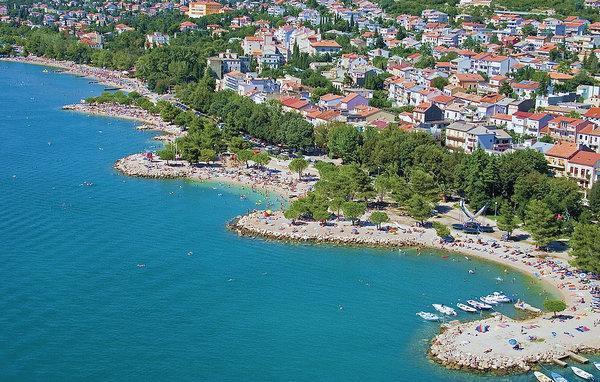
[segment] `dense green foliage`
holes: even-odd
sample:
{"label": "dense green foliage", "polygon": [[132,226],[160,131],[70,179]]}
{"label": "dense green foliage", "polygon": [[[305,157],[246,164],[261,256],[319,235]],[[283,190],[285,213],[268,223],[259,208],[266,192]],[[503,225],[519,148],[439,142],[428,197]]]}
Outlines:
{"label": "dense green foliage", "polygon": [[305,149],[313,146],[313,132],[312,125],[303,119],[298,113],[286,112],[282,111],[280,104],[276,102],[268,102],[260,104],[254,103],[250,98],[242,96],[230,91],[223,91],[215,92],[210,78],[205,74],[198,83],[181,86],[177,91],[177,95],[182,101],[196,110],[211,116],[221,122],[226,133],[233,136],[242,133],[246,133],[263,140],[297,149]]}
{"label": "dense green foliage", "polygon": [[558,300],[548,299],[544,301],[544,308],[545,310],[553,312],[554,316],[558,312],[565,310],[567,306],[565,302],[561,300]]}
{"label": "dense green foliage", "polygon": [[575,226],[573,235],[570,241],[570,245],[572,249],[572,254],[575,258],[576,264],[583,269],[596,273],[600,273],[600,226],[593,224],[580,223]]}

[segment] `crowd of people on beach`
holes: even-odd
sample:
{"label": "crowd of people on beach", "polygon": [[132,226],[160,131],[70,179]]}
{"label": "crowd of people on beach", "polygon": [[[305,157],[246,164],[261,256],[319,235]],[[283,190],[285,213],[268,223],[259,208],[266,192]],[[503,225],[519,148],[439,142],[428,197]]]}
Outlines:
{"label": "crowd of people on beach", "polygon": [[87,77],[107,86],[121,89],[128,92],[136,92],[142,95],[156,99],[157,95],[149,90],[145,84],[138,79],[129,77],[129,73],[94,67],[88,65],[80,64],[70,61],[59,61],[51,59],[29,55],[25,57],[11,57],[9,61],[30,63],[52,67],[57,67],[67,72],[78,76]]}
{"label": "crowd of people on beach", "polygon": [[227,183],[233,183],[251,188],[256,191],[271,191],[282,195],[289,199],[303,195],[311,188],[313,183],[298,180],[297,176],[283,168],[284,164],[277,166],[266,168],[246,166],[231,159],[223,158],[216,163],[206,164],[190,164],[184,161],[164,161],[154,157],[150,158],[145,154],[134,154],[120,160],[114,165],[117,169],[128,175],[134,176],[156,178],[188,178],[203,181],[217,181]]}
{"label": "crowd of people on beach", "polygon": [[165,140],[172,140],[183,135],[184,131],[178,126],[164,122],[160,116],[151,113],[139,107],[128,105],[123,105],[111,103],[89,103],[81,102],[83,103],[62,106],[64,110],[70,110],[93,115],[100,115],[133,120],[145,123],[137,129],[150,129],[166,133]]}

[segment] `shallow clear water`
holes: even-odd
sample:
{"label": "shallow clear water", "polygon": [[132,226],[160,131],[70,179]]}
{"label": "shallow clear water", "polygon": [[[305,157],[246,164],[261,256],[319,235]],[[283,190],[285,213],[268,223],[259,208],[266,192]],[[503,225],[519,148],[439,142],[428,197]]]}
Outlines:
{"label": "shallow clear water", "polygon": [[[42,71],[41,67],[0,62],[0,151],[3,161],[0,171],[0,244],[0,380],[12,380],[408,380],[419,381],[532,380],[533,376],[484,377],[449,371],[430,362],[425,355],[428,341],[437,331],[437,325],[421,321],[414,314],[436,302],[449,304],[496,290],[518,295],[535,305],[542,305],[541,289],[529,279],[495,265],[436,254],[319,246],[289,245],[239,237],[225,229],[226,221],[254,207],[264,197],[255,193],[241,201],[239,189],[177,180],[163,181],[128,178],[111,169],[116,158],[156,146],[152,133],[135,131],[135,123],[62,111],[61,106],[101,92],[102,88],[82,78]],[[507,281],[500,284],[494,279],[500,275]],[[468,269],[478,269],[475,275],[468,275]]]}

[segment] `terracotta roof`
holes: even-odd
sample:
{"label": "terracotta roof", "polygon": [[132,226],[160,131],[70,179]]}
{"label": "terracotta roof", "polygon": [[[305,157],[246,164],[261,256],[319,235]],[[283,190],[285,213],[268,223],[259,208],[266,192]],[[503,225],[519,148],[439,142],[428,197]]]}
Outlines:
{"label": "terracotta roof", "polygon": [[555,72],[549,72],[548,74],[551,80],[569,80],[573,78],[573,76],[565,73]]}
{"label": "terracotta roof", "polygon": [[481,82],[485,81],[483,77],[479,74],[475,73],[456,73],[454,76],[461,82]]}
{"label": "terracotta roof", "polygon": [[578,151],[576,143],[566,142],[561,142],[556,144],[551,148],[547,151],[546,155],[560,158],[568,159],[574,156]]}
{"label": "terracotta roof", "polygon": [[499,113],[495,113],[497,114],[492,115],[491,119],[492,118],[507,121],[512,121],[512,116],[507,114]]}
{"label": "terracotta roof", "polygon": [[430,99],[432,100],[430,101],[443,104],[447,104],[451,102],[455,99],[455,97],[450,96],[442,94],[434,97]]}
{"label": "terracotta roof", "polygon": [[600,107],[593,107],[589,109],[583,116],[589,118],[600,118]]}
{"label": "terracotta roof", "polygon": [[570,159],[569,158],[569,163],[574,164],[582,165],[592,167],[596,165],[600,159],[600,153],[591,152],[580,150]]}
{"label": "terracotta roof", "polygon": [[331,92],[320,97],[320,100],[326,102],[340,99],[344,98],[342,96],[333,94]]}
{"label": "terracotta roof", "polygon": [[535,89],[539,88],[540,84],[538,82],[525,80],[518,83],[513,83],[511,86],[516,89],[534,90]]}
{"label": "terracotta roof", "polygon": [[320,41],[316,41],[311,43],[310,45],[313,47],[326,47],[337,48],[341,48],[341,47],[336,41],[332,40],[322,40]]}
{"label": "terracotta roof", "polygon": [[290,97],[286,98],[280,100],[281,104],[284,106],[295,109],[301,109],[309,105],[309,101],[297,98],[298,97]]}
{"label": "terracotta roof", "polygon": [[582,129],[581,129],[579,133],[582,134],[597,136],[600,136],[600,126],[593,124],[589,124]]}

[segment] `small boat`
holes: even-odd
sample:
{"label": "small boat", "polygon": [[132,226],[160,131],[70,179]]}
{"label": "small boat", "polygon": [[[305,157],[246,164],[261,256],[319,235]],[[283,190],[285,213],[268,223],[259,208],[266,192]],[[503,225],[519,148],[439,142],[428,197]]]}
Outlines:
{"label": "small boat", "polygon": [[475,271],[471,269],[467,272],[470,274],[474,274],[475,272]]}
{"label": "small boat", "polygon": [[493,292],[493,294],[491,296],[499,302],[504,303],[508,303],[512,301],[511,298],[510,298],[504,294],[499,292]]}
{"label": "small boat", "polygon": [[466,312],[473,313],[477,312],[477,309],[476,309],[472,307],[461,303],[457,303],[457,307],[462,310]]}
{"label": "small boat", "polygon": [[425,320],[430,321],[438,321],[440,320],[439,316],[435,315],[436,314],[421,311],[415,314],[417,315]]}
{"label": "small boat", "polygon": [[480,300],[486,304],[491,305],[497,305],[499,302],[492,297],[493,296],[487,295],[489,296],[484,296],[480,297]]}
{"label": "small boat", "polygon": [[569,382],[568,380],[561,375],[557,373],[553,372],[550,373],[550,374],[554,382]]}
{"label": "small boat", "polygon": [[478,309],[481,310],[487,310],[492,308],[492,306],[475,300],[467,300],[467,303],[473,307]]}
{"label": "small boat", "polygon": [[595,367],[599,370],[600,370],[600,362],[595,362],[593,363]]}
{"label": "small boat", "polygon": [[541,309],[534,307],[527,303],[526,303],[523,301],[518,300],[517,303],[514,304],[514,307],[517,309],[528,311],[535,313],[540,313],[541,311]]}
{"label": "small boat", "polygon": [[539,382],[553,382],[551,378],[542,373],[538,371],[534,371],[534,375]]}
{"label": "small boat", "polygon": [[574,374],[581,378],[586,380],[593,381],[595,380],[594,376],[592,374],[585,371],[577,367],[573,366],[571,366],[571,368]]}
{"label": "small boat", "polygon": [[456,316],[457,315],[456,311],[452,308],[444,305],[442,304],[432,304],[435,310],[446,315]]}

